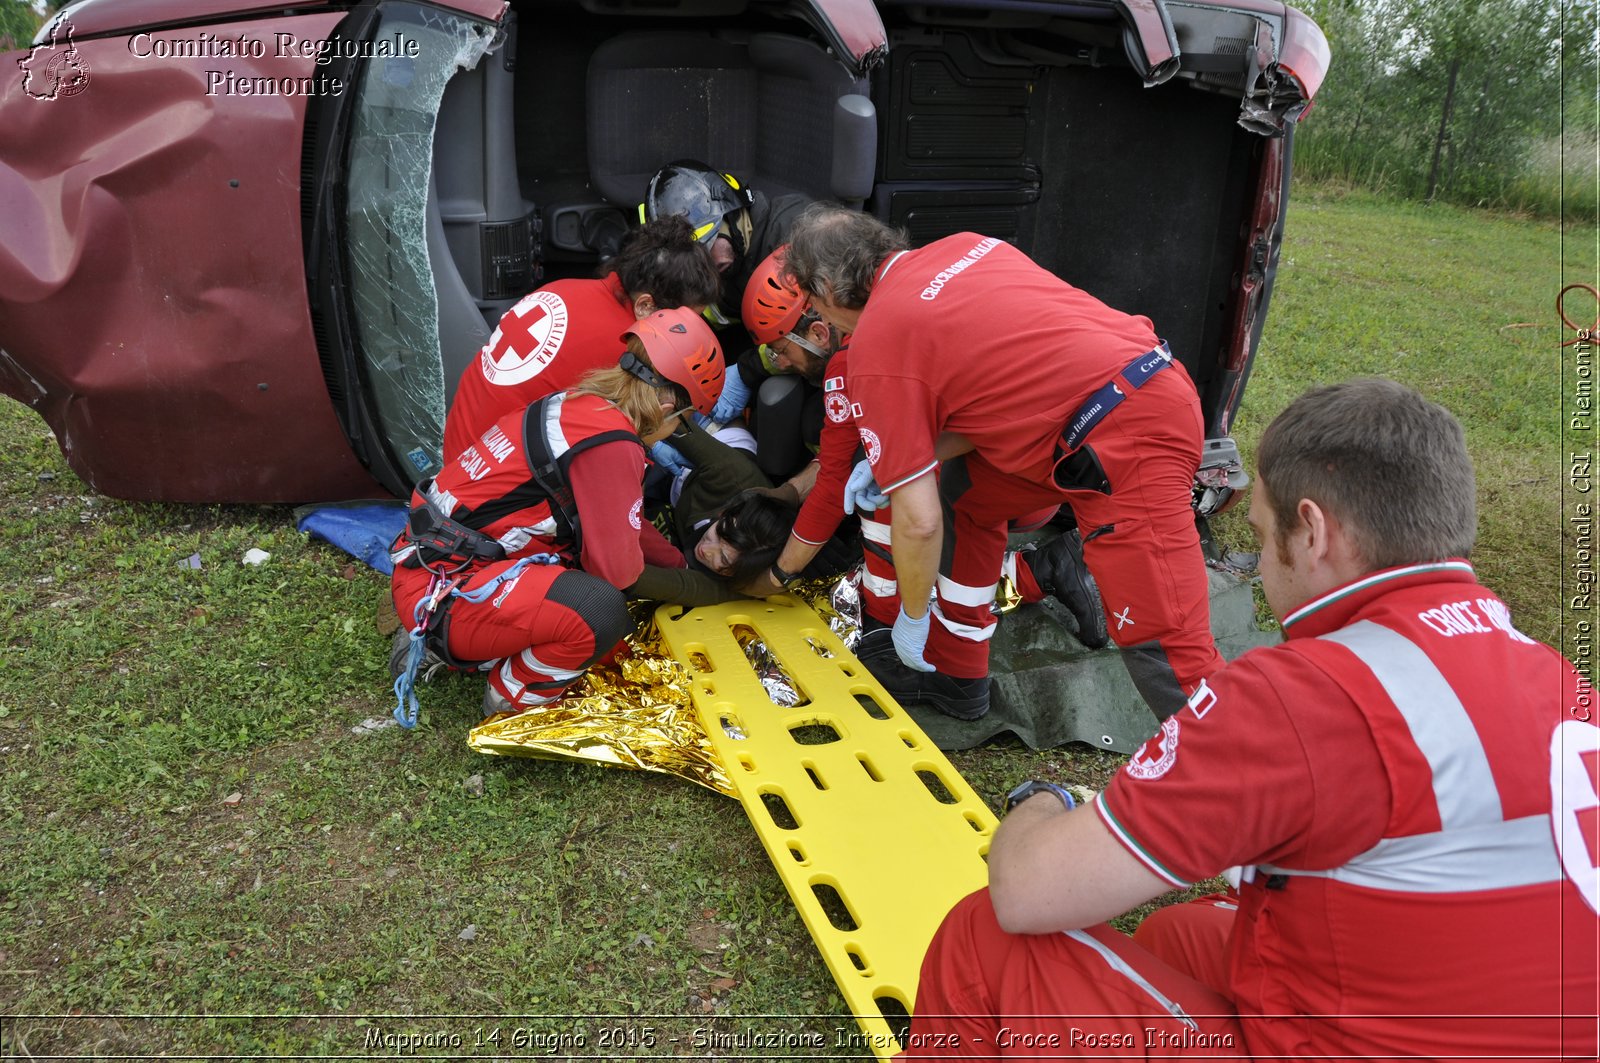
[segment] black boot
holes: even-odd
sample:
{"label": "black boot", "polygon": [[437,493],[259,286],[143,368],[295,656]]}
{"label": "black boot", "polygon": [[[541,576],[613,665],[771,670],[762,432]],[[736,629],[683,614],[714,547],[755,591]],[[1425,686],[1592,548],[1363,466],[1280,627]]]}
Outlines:
{"label": "black boot", "polygon": [[929,705],[944,714],[959,720],[972,721],[982,718],[989,710],[989,678],[959,679],[936,672],[922,672],[908,667],[892,652],[875,654],[862,662],[884,688],[902,705],[915,704]]}
{"label": "black boot", "polygon": [[896,652],[893,645],[891,626],[878,620],[863,610],[861,630],[854,646],[854,653],[858,660],[866,664],[871,658],[883,655],[895,656]]}
{"label": "black boot", "polygon": [[1019,561],[1029,567],[1041,590],[1061,602],[1073,616],[1078,626],[1078,639],[1086,648],[1097,649],[1107,645],[1109,637],[1104,607],[1098,589],[1083,560],[1081,542],[1078,531],[1074,529],[1045,544],[1025,547],[1017,553]]}
{"label": "black boot", "polygon": [[[410,633],[402,627],[393,634],[389,659],[389,671],[391,678],[398,679],[407,668],[411,644]],[[426,648],[414,679],[417,684],[430,682],[439,672],[447,667],[444,661],[430,648]]]}

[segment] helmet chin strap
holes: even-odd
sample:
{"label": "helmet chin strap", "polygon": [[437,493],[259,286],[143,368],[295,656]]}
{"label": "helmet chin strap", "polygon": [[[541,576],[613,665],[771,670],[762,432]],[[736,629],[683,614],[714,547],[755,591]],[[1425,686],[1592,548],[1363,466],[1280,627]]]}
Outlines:
{"label": "helmet chin strap", "polygon": [[753,232],[753,222],[748,208],[738,211],[731,225],[728,225],[728,234],[737,254],[743,255],[750,246],[750,242]]}
{"label": "helmet chin strap", "polygon": [[807,339],[794,332],[788,332],[785,337],[790,341],[821,360],[826,361],[831,357],[830,353],[824,351]]}

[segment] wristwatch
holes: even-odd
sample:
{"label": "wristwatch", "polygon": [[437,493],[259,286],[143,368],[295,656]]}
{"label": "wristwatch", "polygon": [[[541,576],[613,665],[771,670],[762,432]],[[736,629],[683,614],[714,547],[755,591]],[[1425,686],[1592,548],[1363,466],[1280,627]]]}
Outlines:
{"label": "wristwatch", "polygon": [[775,581],[781,586],[788,587],[800,578],[800,574],[787,572],[775,562],[770,566],[770,573]]}
{"label": "wristwatch", "polygon": [[1008,813],[1019,804],[1038,793],[1047,792],[1054,794],[1069,811],[1075,808],[1076,802],[1071,793],[1059,785],[1049,782],[1028,779],[1016,787],[1007,794],[1003,803],[1003,813]]}

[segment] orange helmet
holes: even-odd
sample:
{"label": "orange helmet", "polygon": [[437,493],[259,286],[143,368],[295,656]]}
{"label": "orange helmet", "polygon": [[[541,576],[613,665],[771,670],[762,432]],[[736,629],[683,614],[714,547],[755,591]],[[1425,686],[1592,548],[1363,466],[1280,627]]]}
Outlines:
{"label": "orange helmet", "polygon": [[[709,414],[723,390],[725,375],[725,364],[720,344],[704,319],[692,308],[680,307],[675,309],[659,310],[636,322],[622,334],[623,341],[630,335],[638,336],[646,351],[652,368],[660,376],[681,386],[689,393],[693,407],[703,414]],[[622,364],[625,369],[649,383],[660,385],[630,365],[632,355],[624,355]]]}
{"label": "orange helmet", "polygon": [[742,304],[742,321],[756,344],[770,344],[782,336],[792,332],[809,306],[809,298],[784,276],[784,261],[789,245],[783,245],[775,250],[757,266],[745,288]]}

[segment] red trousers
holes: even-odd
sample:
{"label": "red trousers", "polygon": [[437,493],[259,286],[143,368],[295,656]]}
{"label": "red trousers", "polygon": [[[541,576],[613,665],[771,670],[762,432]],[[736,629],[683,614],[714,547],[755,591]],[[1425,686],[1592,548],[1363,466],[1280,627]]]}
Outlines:
{"label": "red trousers", "polygon": [[[860,518],[863,541],[864,563],[862,599],[864,613],[886,626],[893,626],[901,605],[893,560],[891,535],[892,507],[886,504],[875,511],[861,511]],[[1042,600],[1044,596],[1026,563],[1018,565],[1016,584],[1022,603],[1034,603]],[[1008,531],[1030,531],[1041,527],[1053,517],[1059,506],[1053,505],[1042,511],[1030,514],[1008,526]]]}
{"label": "red trousers", "polygon": [[[1185,1057],[1242,1058],[1245,1047],[1232,1002],[1207,980],[1221,974],[1232,913],[1213,898],[1170,907],[1151,915],[1132,940],[1106,924],[1078,932],[1017,936],[1001,930],[985,888],[956,904],[931,944],[922,967],[905,1059],[955,1058],[1134,1059]],[[1188,958],[1199,958],[1199,972],[1182,966]]]}
{"label": "red trousers", "polygon": [[863,621],[869,616],[886,626],[892,626],[897,618],[900,606],[897,578],[892,556],[891,534],[892,508],[887,504],[874,511],[862,511],[860,515],[864,560],[862,592]]}
{"label": "red trousers", "polygon": [[989,607],[1007,540],[1008,522],[1052,505],[1069,503],[1083,535],[1085,563],[1098,584],[1107,612],[1109,629],[1142,696],[1160,719],[1177,711],[1198,682],[1223,664],[1210,632],[1208,578],[1191,505],[1192,486],[1204,437],[1198,398],[1182,367],[1174,363],[1132,394],[1087,435],[1083,445],[1096,453],[1112,492],[1059,489],[1044,468],[1026,477],[998,470],[975,452],[943,465],[939,484],[947,505],[947,562],[941,569],[925,659],[939,671],[961,679],[988,675],[988,644],[996,619]]}
{"label": "red trousers", "polygon": [[[458,597],[451,602],[445,629],[449,653],[458,660],[481,662],[490,684],[512,704],[530,708],[555,701],[592,664],[611,650],[626,629],[626,607],[621,593],[595,577],[556,565],[532,564],[498,586],[484,602],[474,603]],[[393,599],[403,625],[411,628],[417,603],[426,595],[431,577],[425,570],[397,568],[393,580]],[[467,591],[482,587],[517,563],[505,560],[478,568],[461,588]]]}

